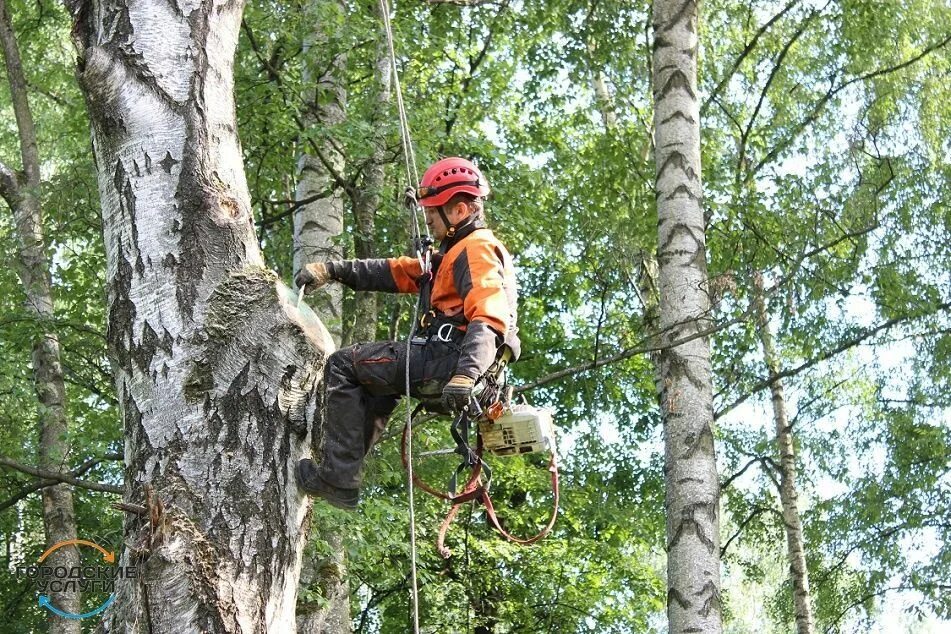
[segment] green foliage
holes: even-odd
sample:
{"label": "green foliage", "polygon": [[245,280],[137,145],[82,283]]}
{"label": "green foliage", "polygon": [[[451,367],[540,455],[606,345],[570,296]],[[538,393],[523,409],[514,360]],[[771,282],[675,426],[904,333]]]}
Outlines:
{"label": "green foliage", "polygon": [[[763,274],[796,436],[808,560],[818,625],[826,631],[864,631],[898,585],[923,613],[951,617],[946,575],[951,566],[948,527],[951,355],[948,318],[951,220],[948,7],[937,0],[802,2],[710,0],[702,4],[700,90],[708,264],[718,332],[712,338],[723,496],[724,598],[728,631],[788,631],[792,613],[774,471],[773,428],[758,337],[750,309],[753,273]],[[422,621],[427,631],[562,632],[652,631],[664,618],[664,528],[660,422],[650,359],[639,355],[587,370],[593,360],[646,344],[650,334],[638,283],[656,242],[651,144],[650,9],[648,2],[490,2],[467,8],[438,3],[400,2],[394,15],[398,64],[419,164],[452,152],[476,158],[493,184],[488,219],[514,256],[519,270],[522,358],[511,370],[516,384],[540,382],[529,397],[554,409],[562,435],[562,513],[551,538],[528,550],[505,544],[486,526],[483,510],[464,508],[447,537],[455,557],[443,561],[432,548],[446,505],[417,494]],[[270,266],[289,281],[296,161],[301,153],[330,138],[345,159],[347,228],[354,228],[352,195],[364,188],[375,145],[382,144],[386,179],[373,237],[380,257],[406,251],[406,216],[398,201],[405,184],[394,104],[380,105],[377,72],[382,34],[374,3],[248,3],[234,70],[238,123],[259,238]],[[68,393],[71,465],[122,447],[122,436],[105,343],[104,261],[94,172],[64,7],[11,1],[44,163],[43,202]],[[360,515],[319,517],[346,526],[354,621],[360,632],[407,632],[409,555],[404,475],[395,438],[382,443],[367,468],[368,485]],[[36,411],[29,346],[40,329],[23,308],[23,293],[12,266],[0,270],[0,454],[30,464],[36,452]],[[545,520],[550,500],[546,473],[534,459],[496,460],[493,498],[510,529],[530,534]],[[41,548],[40,509],[35,495],[0,512],[0,531],[8,551],[29,561]],[[119,546],[119,518],[102,494],[78,493],[80,533]],[[11,576],[0,580],[0,604],[27,629],[40,630],[43,616]],[[347,91],[342,123],[307,110],[311,93],[325,106],[333,94],[313,79],[336,67]],[[0,76],[0,161],[17,167],[17,139],[5,76]],[[406,298],[386,297],[380,302],[379,338],[404,334],[412,305]],[[609,129],[591,83],[598,72],[611,94],[616,125]],[[9,499],[31,479],[6,469],[0,478],[0,498]],[[445,446],[444,423],[418,429],[419,446]],[[14,254],[11,215],[0,209],[0,249]],[[119,483],[120,467],[107,461],[83,477]],[[445,481],[447,467],[421,467],[434,483]],[[767,608],[749,616],[750,588]],[[340,238],[345,254],[353,255],[353,230]],[[577,369],[556,382],[543,379],[565,368]],[[320,604],[323,596],[309,588],[302,598]]]}

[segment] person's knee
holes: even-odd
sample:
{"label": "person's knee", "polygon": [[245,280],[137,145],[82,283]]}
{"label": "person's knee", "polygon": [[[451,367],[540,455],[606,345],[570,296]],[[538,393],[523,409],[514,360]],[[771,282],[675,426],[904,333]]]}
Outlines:
{"label": "person's knee", "polygon": [[354,372],[352,352],[349,347],[335,350],[328,358],[324,368],[325,380],[329,382],[333,379],[347,379],[352,381],[354,377]]}

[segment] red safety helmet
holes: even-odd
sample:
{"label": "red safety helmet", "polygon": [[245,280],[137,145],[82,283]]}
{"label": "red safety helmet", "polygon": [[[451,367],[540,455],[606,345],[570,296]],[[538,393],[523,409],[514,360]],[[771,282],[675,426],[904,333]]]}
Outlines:
{"label": "red safety helmet", "polygon": [[448,157],[440,160],[430,166],[424,174],[417,192],[417,198],[419,205],[427,207],[439,207],[447,203],[455,194],[462,193],[470,194],[477,198],[488,196],[490,189],[487,182],[479,170],[471,161],[458,157]]}

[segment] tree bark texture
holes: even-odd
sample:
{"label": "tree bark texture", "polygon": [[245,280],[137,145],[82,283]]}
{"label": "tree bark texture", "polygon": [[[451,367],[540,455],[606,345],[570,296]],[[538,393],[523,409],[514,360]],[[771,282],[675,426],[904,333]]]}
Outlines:
{"label": "tree bark texture", "polygon": [[[295,271],[301,270],[306,263],[342,259],[342,248],[335,242],[343,232],[344,191],[334,178],[344,174],[344,157],[326,130],[314,142],[314,147],[305,145],[298,162],[298,182],[295,196],[297,201],[311,200],[297,208],[294,214],[294,242],[293,265]],[[305,43],[304,54],[307,60],[302,77],[307,88],[305,126],[326,129],[338,125],[345,119],[346,91],[343,74],[346,63],[345,54],[338,54],[321,74],[313,71],[318,65],[313,52],[326,48],[332,34],[324,32],[319,24]],[[308,296],[308,302],[328,327],[336,344],[340,345],[342,338],[342,303],[343,291],[341,285],[331,283]],[[337,0],[321,0],[337,7],[342,12],[346,8]]]}
{"label": "tree bark texture", "polygon": [[[26,296],[26,307],[43,327],[31,346],[35,390],[38,402],[39,443],[37,464],[40,469],[57,472],[63,471],[68,450],[66,400],[59,339],[53,327],[54,307],[51,291],[50,262],[46,252],[40,191],[39,151],[19,52],[6,0],[0,0],[0,37],[20,141],[22,168],[20,175],[8,170],[10,177],[0,191],[13,211],[17,245],[16,260],[18,273]],[[68,485],[62,484],[42,489],[43,519],[47,548],[61,541],[76,539],[77,535],[72,491]],[[81,593],[74,589],[47,593],[53,606],[65,612],[81,614]],[[74,545],[55,550],[45,562],[52,567],[70,569],[80,564],[79,552]],[[80,634],[80,622],[50,613],[48,630],[53,634]]]}
{"label": "tree bark texture", "polygon": [[778,357],[771,331],[765,302],[762,276],[757,273],[754,277],[754,299],[758,325],[758,332],[770,381],[770,388],[773,406],[777,446],[780,456],[780,483],[779,492],[785,529],[796,624],[798,634],[813,634],[815,627],[811,604],[811,596],[801,520],[798,508],[797,473],[794,439],[791,426],[788,419],[782,379],[778,375],[780,370]]}
{"label": "tree bark texture", "polygon": [[[656,191],[658,216],[659,314],[662,340],[666,343],[710,327],[700,164],[699,106],[697,98],[698,7],[695,0],[655,0],[653,7],[654,24],[653,80],[655,109],[656,167]],[[660,357],[661,405],[665,423],[665,465],[668,567],[668,616],[670,633],[700,632],[717,634],[722,631],[720,598],[718,481],[713,433],[712,388],[709,341],[705,336],[663,351]]]}
{"label": "tree bark texture", "polygon": [[[371,258],[378,257],[374,236],[376,215],[380,208],[385,176],[385,161],[384,157],[385,141],[381,125],[376,125],[373,140],[373,149],[372,155],[364,177],[363,186],[356,196],[353,209],[356,226],[353,233],[356,256],[360,258]],[[369,292],[357,292],[355,297],[354,320],[351,342],[371,341],[376,339],[376,328],[379,317],[377,295]],[[385,37],[381,32],[377,50],[375,70],[378,91],[377,96],[378,113],[390,113],[391,86],[390,65]]]}
{"label": "tree bark texture", "polygon": [[136,566],[136,577],[123,579],[101,628],[110,632],[295,632],[296,596],[309,502],[294,485],[293,467],[309,446],[309,432],[317,412],[322,363],[333,344],[321,321],[263,263],[255,233],[235,122],[233,63],[242,9],[242,2],[107,0],[98,3],[71,1],[80,79],[91,121],[93,149],[97,167],[107,265],[108,339],[124,426],[126,501],[147,507],[146,515],[127,515],[121,566]]}
{"label": "tree bark texture", "polygon": [[309,588],[318,590],[326,602],[323,607],[299,603],[298,610],[297,625],[299,634],[343,634],[351,632],[350,602],[344,538],[340,530],[325,530],[321,537],[328,545],[330,554],[326,557],[319,557],[316,552],[305,552],[302,576],[302,587],[305,582]]}
{"label": "tree bark texture", "polygon": [[[312,197],[316,199],[299,207],[294,214],[294,271],[298,270],[309,262],[342,258],[342,249],[335,242],[343,232],[344,192],[322,161],[329,160],[338,176],[345,170],[343,157],[327,134],[324,141],[315,141],[322,146],[321,156],[317,156],[304,152],[299,158],[296,197],[298,202]],[[350,631],[349,588],[346,573],[346,552],[343,538],[338,527],[322,525],[313,527],[332,550],[329,561],[318,559],[315,548],[305,550],[301,586],[319,591],[326,602],[297,602],[297,630],[303,634],[343,634]],[[331,127],[344,121],[346,106],[346,91],[344,73],[347,60],[343,54],[337,55],[322,74],[315,76],[314,68],[325,64],[318,60],[333,35],[327,31],[331,26],[324,22],[318,22],[304,45],[305,65],[303,75],[306,108],[305,123],[310,127]],[[341,346],[343,335],[343,293],[341,285],[331,282],[308,297],[308,302],[329,329],[336,345]],[[342,12],[346,9],[339,0],[314,0]]]}

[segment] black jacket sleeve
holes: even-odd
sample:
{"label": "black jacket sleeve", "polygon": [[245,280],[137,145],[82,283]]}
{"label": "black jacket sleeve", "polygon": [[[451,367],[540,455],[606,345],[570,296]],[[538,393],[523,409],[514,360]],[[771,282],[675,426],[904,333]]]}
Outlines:
{"label": "black jacket sleeve", "polygon": [[419,262],[414,258],[404,256],[399,258],[349,260],[326,262],[328,270],[332,279],[359,291],[375,291],[399,293],[419,293],[417,281],[421,273]]}
{"label": "black jacket sleeve", "polygon": [[332,279],[358,291],[372,291],[397,292],[397,287],[392,275],[388,261],[384,259],[365,259],[357,260],[332,261],[327,263],[328,270]]}

